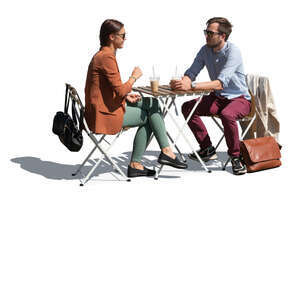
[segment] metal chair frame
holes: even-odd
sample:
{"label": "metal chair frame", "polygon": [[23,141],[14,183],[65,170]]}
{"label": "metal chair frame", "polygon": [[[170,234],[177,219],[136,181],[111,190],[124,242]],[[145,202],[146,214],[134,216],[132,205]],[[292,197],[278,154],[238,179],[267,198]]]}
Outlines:
{"label": "metal chair frame", "polygon": [[[79,109],[79,110],[83,112],[82,129],[84,130],[95,146],[82,163],[76,171],[72,176],[76,176],[79,172],[80,173],[82,168],[91,157],[97,149],[100,151],[101,157],[96,161],[94,161],[94,164],[86,176],[80,179],[80,186],[83,186],[91,177],[101,162],[106,158],[106,159],[112,167],[114,169],[121,175],[123,179],[127,181],[132,181],[124,173],[117,164],[116,164],[108,153],[108,152],[116,142],[119,137],[123,133],[124,129],[123,129],[118,133],[114,136],[112,141],[109,141],[106,139],[108,135],[106,134],[100,134],[100,137],[97,139],[96,135],[99,135],[90,131],[84,116],[84,106],[81,101],[79,95],[74,87],[73,88],[70,84],[66,84],[69,91],[69,96],[75,103]],[[103,142],[109,145],[105,150],[103,146]],[[78,114],[77,109],[76,112]]]}

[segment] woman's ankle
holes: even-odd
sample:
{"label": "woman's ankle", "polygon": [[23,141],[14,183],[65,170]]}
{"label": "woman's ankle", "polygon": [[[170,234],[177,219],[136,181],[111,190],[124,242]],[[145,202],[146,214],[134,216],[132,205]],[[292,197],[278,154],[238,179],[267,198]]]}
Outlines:
{"label": "woman's ankle", "polygon": [[170,147],[166,147],[161,149],[164,154],[174,159],[176,156],[173,152],[171,148]]}
{"label": "woman's ankle", "polygon": [[143,165],[139,162],[130,162],[130,167],[137,169],[143,170],[144,169]]}

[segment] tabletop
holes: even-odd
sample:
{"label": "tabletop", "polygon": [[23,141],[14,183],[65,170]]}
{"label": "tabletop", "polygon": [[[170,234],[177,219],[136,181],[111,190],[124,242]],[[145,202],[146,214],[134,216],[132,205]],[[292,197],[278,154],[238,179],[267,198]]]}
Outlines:
{"label": "tabletop", "polygon": [[139,92],[148,94],[156,97],[161,96],[166,96],[164,97],[173,96],[180,96],[199,95],[208,94],[213,91],[211,90],[189,90],[185,91],[179,90],[172,90],[170,86],[168,85],[160,85],[157,93],[153,92],[152,91],[150,86],[133,87],[132,90],[136,92]]}

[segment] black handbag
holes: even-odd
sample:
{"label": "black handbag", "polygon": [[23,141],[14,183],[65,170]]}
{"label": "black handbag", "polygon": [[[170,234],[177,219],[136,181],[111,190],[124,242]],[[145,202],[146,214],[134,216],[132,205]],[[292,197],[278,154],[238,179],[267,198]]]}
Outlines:
{"label": "black handbag", "polygon": [[[64,112],[57,112],[55,116],[53,121],[52,132],[59,136],[59,140],[72,152],[78,152],[81,148],[83,144],[82,128],[83,116],[83,110],[81,109],[79,113],[76,109],[75,100],[70,97],[69,87],[70,86],[66,85],[65,101]],[[69,103],[71,99],[72,103],[72,118],[68,113]]]}

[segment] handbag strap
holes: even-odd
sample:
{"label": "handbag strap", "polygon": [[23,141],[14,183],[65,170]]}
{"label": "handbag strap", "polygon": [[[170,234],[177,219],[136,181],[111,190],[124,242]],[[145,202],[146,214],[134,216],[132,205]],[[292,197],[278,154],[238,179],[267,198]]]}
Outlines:
{"label": "handbag strap", "polygon": [[70,98],[69,91],[69,86],[70,85],[66,84],[65,99],[64,109],[64,113],[66,113],[67,115],[68,111]]}
{"label": "handbag strap", "polygon": [[[71,97],[70,92],[70,85],[68,84],[66,84],[65,103],[64,111],[66,115],[68,112],[70,101],[72,102],[72,106],[71,111],[72,115],[72,119],[74,123],[74,124],[79,130],[81,132],[84,127],[83,121],[84,115],[84,109],[82,105],[81,106],[79,109],[80,109],[80,114],[78,114],[78,112],[76,109],[75,100]],[[77,126],[78,123],[79,127],[79,129]]]}
{"label": "handbag strap", "polygon": [[77,122],[78,124],[77,118],[78,120],[77,112],[75,106],[75,102],[76,101],[72,100],[72,118],[75,125],[77,128]]}
{"label": "handbag strap", "polygon": [[80,110],[80,114],[78,114],[78,110],[76,110],[75,102],[76,101],[72,100],[72,119],[73,119],[76,126],[78,122],[78,128],[80,132],[84,129],[84,125],[83,121],[84,115],[84,109],[81,108]]}

